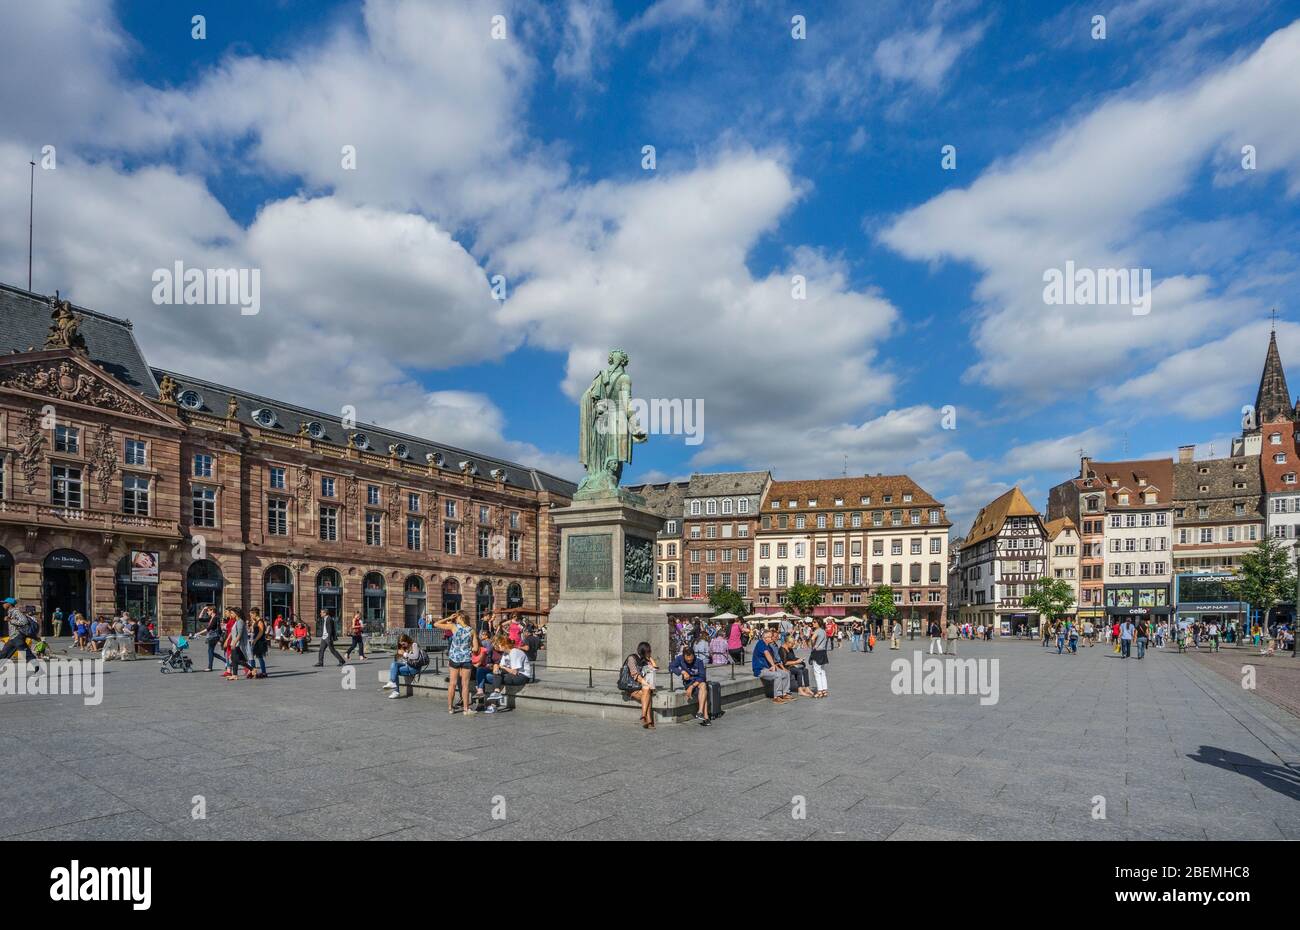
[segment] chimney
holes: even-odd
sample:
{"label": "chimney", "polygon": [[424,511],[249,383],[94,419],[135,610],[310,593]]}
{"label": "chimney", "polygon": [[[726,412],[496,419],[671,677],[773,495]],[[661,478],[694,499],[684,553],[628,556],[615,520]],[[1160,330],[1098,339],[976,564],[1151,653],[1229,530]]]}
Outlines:
{"label": "chimney", "polygon": [[1091,459],[1087,456],[1081,456],[1080,471],[1080,478],[1086,478],[1088,475]]}
{"label": "chimney", "polygon": [[1192,463],[1194,459],[1195,445],[1184,445],[1178,447],[1178,464],[1187,464]]}

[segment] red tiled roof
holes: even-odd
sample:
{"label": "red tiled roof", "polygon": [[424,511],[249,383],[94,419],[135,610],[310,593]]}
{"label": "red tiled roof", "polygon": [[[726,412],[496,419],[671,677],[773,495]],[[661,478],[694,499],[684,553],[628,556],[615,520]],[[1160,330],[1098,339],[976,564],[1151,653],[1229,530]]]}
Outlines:
{"label": "red tiled roof", "polygon": [[[1294,483],[1287,483],[1282,480],[1284,474],[1297,474],[1300,470],[1300,452],[1297,448],[1296,437],[1296,424],[1288,420],[1274,420],[1261,425],[1261,442],[1260,467],[1265,492],[1296,491],[1298,486]],[[1280,433],[1281,444],[1273,446],[1269,439],[1273,433]],[[1286,461],[1282,463],[1274,462],[1274,456],[1280,453],[1286,454]]]}

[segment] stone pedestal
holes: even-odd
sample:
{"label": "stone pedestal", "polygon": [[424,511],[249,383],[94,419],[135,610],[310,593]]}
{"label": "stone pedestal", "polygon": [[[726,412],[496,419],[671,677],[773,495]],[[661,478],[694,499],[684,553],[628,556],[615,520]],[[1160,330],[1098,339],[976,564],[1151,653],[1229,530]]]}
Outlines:
{"label": "stone pedestal", "polygon": [[655,543],[662,519],[638,506],[640,499],[619,490],[596,495],[580,495],[571,506],[549,512],[560,533],[560,595],[548,618],[546,652],[547,667],[616,670],[641,641],[650,642],[657,663],[665,670],[670,659],[668,609],[655,598]]}

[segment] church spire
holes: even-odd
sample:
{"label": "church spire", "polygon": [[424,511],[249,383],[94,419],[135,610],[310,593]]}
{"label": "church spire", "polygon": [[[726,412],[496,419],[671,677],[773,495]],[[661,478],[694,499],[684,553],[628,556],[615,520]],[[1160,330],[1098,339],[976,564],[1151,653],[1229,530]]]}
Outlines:
{"label": "church spire", "polygon": [[1255,405],[1256,421],[1258,425],[1277,420],[1295,420],[1295,414],[1277,345],[1275,332],[1272,332],[1270,339]]}

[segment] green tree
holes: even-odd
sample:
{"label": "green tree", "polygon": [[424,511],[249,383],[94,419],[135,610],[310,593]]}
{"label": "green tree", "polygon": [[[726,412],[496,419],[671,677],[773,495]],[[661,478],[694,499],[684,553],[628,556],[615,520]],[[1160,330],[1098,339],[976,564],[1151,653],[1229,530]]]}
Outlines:
{"label": "green tree", "polygon": [[1030,593],[1022,599],[1023,606],[1037,611],[1043,618],[1049,622],[1068,612],[1075,602],[1075,596],[1071,585],[1067,580],[1042,577],[1031,584]]}
{"label": "green tree", "polygon": [[890,585],[882,585],[873,592],[867,604],[868,616],[887,624],[899,611],[894,601],[893,590]]}
{"label": "green tree", "polygon": [[1262,623],[1267,623],[1268,614],[1275,606],[1294,597],[1296,588],[1296,576],[1289,553],[1272,537],[1265,537],[1259,544],[1242,556],[1237,576],[1224,582],[1225,589],[1237,599],[1250,605],[1260,613]]}
{"label": "green tree", "polygon": [[803,582],[797,582],[787,590],[783,600],[784,605],[789,609],[801,614],[806,614],[813,608],[821,604],[823,599],[823,591],[821,587]]}
{"label": "green tree", "polygon": [[709,603],[715,613],[731,612],[741,618],[747,614],[746,603],[742,595],[738,592],[726,586],[713,588],[709,596]]}

